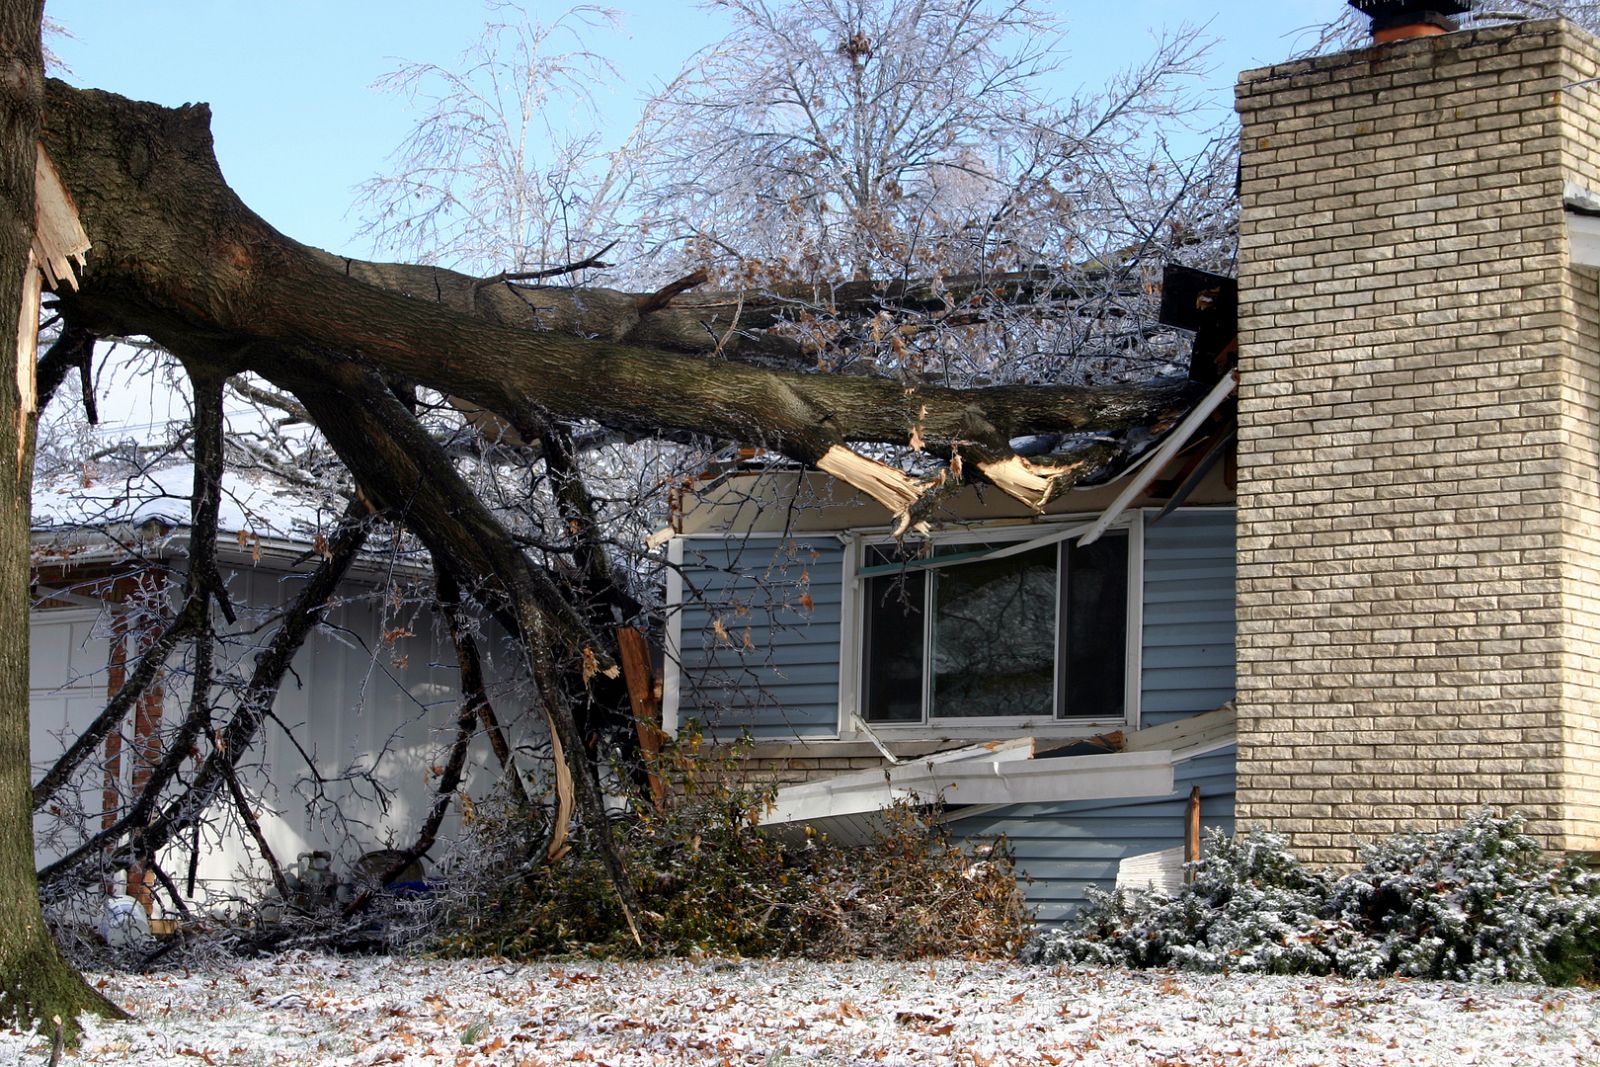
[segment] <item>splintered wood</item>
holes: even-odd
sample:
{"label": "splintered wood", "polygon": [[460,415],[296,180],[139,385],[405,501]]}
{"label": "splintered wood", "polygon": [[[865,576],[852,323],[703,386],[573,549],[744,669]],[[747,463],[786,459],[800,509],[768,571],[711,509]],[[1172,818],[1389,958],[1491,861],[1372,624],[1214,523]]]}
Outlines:
{"label": "splintered wood", "polygon": [[31,420],[37,409],[36,360],[38,321],[41,297],[41,273],[35,253],[30,250],[28,267],[24,274],[22,295],[16,333],[16,376],[19,400],[17,416],[15,462],[19,480],[26,476],[27,450]]}
{"label": "splintered wood", "polygon": [[1037,511],[1042,511],[1050,501],[1071,484],[1065,479],[1068,473],[1075,472],[1076,468],[1053,468],[1036,465],[1019,456],[1011,456],[1002,460],[977,464],[980,470],[987,479],[1002,491]]}
{"label": "splintered wood", "polygon": [[546,863],[555,863],[570,851],[569,837],[571,822],[575,806],[575,785],[553,717],[546,708],[546,723],[550,738],[556,783],[557,811],[553,820],[545,857]]}
{"label": "splintered wood", "polygon": [[25,474],[31,419],[37,410],[36,364],[39,314],[43,288],[58,289],[62,283],[78,288],[72,260],[81,268],[90,243],[72,201],[42,145],[36,149],[35,176],[35,214],[34,235],[24,279],[17,331],[16,374],[19,397],[16,456],[19,478]]}
{"label": "splintered wood", "polygon": [[900,521],[895,534],[904,533],[911,523],[911,510],[931,484],[914,478],[888,465],[861,455],[841,445],[832,445],[817,464],[818,469],[854,487],[885,506]]}
{"label": "splintered wood", "polygon": [[[818,469],[859,490],[886,507],[898,520],[897,537],[911,527],[913,509],[926,493],[937,488],[943,480],[916,479],[891,466],[861,455],[841,445],[832,445],[817,464]],[[1072,484],[1078,468],[1042,466],[1015,455],[1002,460],[979,463],[979,468],[985,478],[1006,494],[1041,512],[1057,496]]]}
{"label": "splintered wood", "polygon": [[43,271],[48,286],[53,292],[64,282],[74,289],[78,287],[72,261],[76,260],[79,269],[85,265],[85,254],[90,247],[90,241],[81,224],[75,207],[42,145],[36,151],[35,184],[36,207],[33,252],[38,268]]}
{"label": "splintered wood", "polygon": [[648,783],[655,806],[660,809],[666,803],[666,787],[658,766],[660,752],[667,737],[660,727],[660,705],[655,693],[655,685],[649,648],[644,635],[635,628],[619,627],[616,631],[620,658],[642,754],[647,769]]}

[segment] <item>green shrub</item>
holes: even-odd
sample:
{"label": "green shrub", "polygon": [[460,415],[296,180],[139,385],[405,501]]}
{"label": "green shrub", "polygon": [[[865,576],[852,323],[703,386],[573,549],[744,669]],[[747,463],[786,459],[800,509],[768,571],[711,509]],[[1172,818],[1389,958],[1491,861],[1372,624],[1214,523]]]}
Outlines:
{"label": "green shrub", "polygon": [[1336,882],[1327,902],[1329,911],[1365,935],[1363,942],[1346,960],[1345,971],[1358,976],[1392,974],[1410,977],[1567,983],[1593,974],[1600,944],[1600,895],[1596,879],[1577,865],[1547,862],[1520,815],[1502,820],[1480,812],[1461,826],[1430,834],[1402,833],[1366,849],[1362,867]]}
{"label": "green shrub", "polygon": [[1067,929],[1040,934],[1027,947],[1024,958],[1032,962],[1072,962],[1139,967],[1175,966],[1190,970],[1325,974],[1335,970],[1321,936],[1306,936],[1308,932],[1326,933],[1319,911],[1326,896],[1326,875],[1307,870],[1276,835],[1255,833],[1232,839],[1213,831],[1206,844],[1205,859],[1194,868],[1194,879],[1173,896],[1157,891],[1137,893],[1089,890],[1089,901]]}
{"label": "green shrub", "polygon": [[1366,848],[1360,868],[1341,877],[1307,870],[1276,835],[1254,832],[1232,840],[1213,832],[1192,880],[1176,893],[1095,893],[1071,926],[1036,936],[1023,955],[1034,963],[1083,962],[1141,967],[1172,966],[1207,972],[1234,971],[1374,977],[1388,975],[1476,981],[1508,980],[1562,983],[1600,979],[1600,879],[1575,864],[1548,861],[1518,815],[1504,820],[1482,811],[1459,827],[1428,834],[1402,833]]}

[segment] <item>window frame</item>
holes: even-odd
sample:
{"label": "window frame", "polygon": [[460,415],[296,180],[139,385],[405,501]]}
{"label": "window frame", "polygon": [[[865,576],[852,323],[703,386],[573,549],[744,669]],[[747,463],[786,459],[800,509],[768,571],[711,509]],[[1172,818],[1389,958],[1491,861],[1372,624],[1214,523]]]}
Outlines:
{"label": "window frame", "polygon": [[[1080,737],[1116,729],[1136,730],[1140,723],[1143,611],[1144,519],[1142,511],[1130,510],[1106,531],[1126,533],[1128,549],[1124,685],[1124,715],[1116,718],[1056,718],[1063,681],[1058,660],[1052,709],[1049,715],[932,718],[928,697],[928,646],[924,648],[922,721],[911,723],[870,723],[865,720],[867,595],[871,578],[858,575],[869,547],[895,543],[890,531],[856,531],[843,558],[846,593],[842,603],[839,737],[843,740],[881,739],[900,741],[946,739],[992,739],[1029,734],[1041,737]],[[1056,545],[1082,536],[1099,515],[1055,517],[1022,525],[988,526],[976,524],[935,531],[930,538],[937,544],[982,541],[992,545],[1052,538]],[[1062,602],[1058,592],[1055,642],[1060,656]]]}

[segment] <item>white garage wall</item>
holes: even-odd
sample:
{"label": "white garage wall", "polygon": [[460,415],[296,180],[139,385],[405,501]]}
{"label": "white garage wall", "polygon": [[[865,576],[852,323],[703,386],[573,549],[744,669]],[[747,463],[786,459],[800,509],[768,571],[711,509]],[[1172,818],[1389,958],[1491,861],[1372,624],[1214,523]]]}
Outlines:
{"label": "white garage wall", "polygon": [[[266,837],[282,865],[292,867],[300,853],[323,848],[335,853],[335,870],[342,873],[366,850],[410,845],[432,802],[438,775],[454,737],[459,689],[453,648],[430,607],[424,604],[398,604],[352,582],[296,658],[259,743],[240,765],[240,777],[254,803]],[[32,617],[31,713],[35,780],[105,705],[111,614],[87,609],[38,610]],[[215,665],[221,677],[243,682],[274,631],[273,613],[297,594],[301,578],[265,569],[236,569],[225,576],[239,618]],[[267,873],[228,801],[213,809],[221,833],[203,832],[199,844],[196,903],[258,894]],[[505,649],[487,635],[482,641],[494,708],[524,756],[519,766],[532,769],[531,749],[542,742],[543,729]],[[62,796],[62,809],[76,805],[87,818],[63,820],[46,811],[36,820],[36,854],[43,864],[101,826],[103,771],[99,757]],[[480,729],[471,751],[467,793],[480,803],[493,792],[501,772]],[[165,703],[167,722],[176,723],[188,698],[187,647],[172,655]],[[181,884],[186,879],[195,842],[187,835],[164,852],[161,866]],[[454,802],[433,855],[436,862],[460,827],[462,804]],[[215,723],[220,728],[231,714],[232,694],[219,685]],[[132,761],[126,744],[121,766],[124,783]]]}

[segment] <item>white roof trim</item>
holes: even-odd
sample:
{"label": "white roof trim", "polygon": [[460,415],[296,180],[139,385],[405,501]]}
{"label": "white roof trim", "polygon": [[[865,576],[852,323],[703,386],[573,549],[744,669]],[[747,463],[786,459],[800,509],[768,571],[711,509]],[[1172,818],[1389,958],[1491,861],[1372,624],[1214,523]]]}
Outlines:
{"label": "white roof trim", "polygon": [[1566,180],[1563,189],[1563,206],[1571,211],[1593,215],[1600,214],[1600,195],[1575,181]]}
{"label": "white roof trim", "polygon": [[1237,744],[1235,703],[1230,700],[1211,712],[1190,716],[1161,725],[1133,732],[1126,738],[1124,751],[1163,750],[1173,750],[1177,763]]}
{"label": "white roof trim", "polygon": [[1565,215],[1570,252],[1570,260],[1573,265],[1584,267],[1600,267],[1600,217],[1567,211]]}
{"label": "white roof trim", "polygon": [[1600,216],[1600,196],[1586,187],[1569,180],[1564,183],[1563,197],[1571,263],[1576,266],[1600,267]]}
{"label": "white roof trim", "polygon": [[834,820],[837,827],[857,816],[870,815],[899,801],[1002,807],[1010,804],[1166,796],[1174,791],[1176,765],[1237,744],[1234,706],[1231,700],[1215,710],[1129,734],[1123,752],[1034,759],[1035,741],[1027,737],[965,746],[890,765],[781,788],[759,822],[770,827]]}
{"label": "white roof trim", "polygon": [[1230,370],[1154,452],[1137,477],[1131,481],[1077,542],[1082,547],[1096,541],[1148,487],[1165,467],[1170,460],[1188,441],[1209,416],[1221,405],[1237,386],[1237,370]]}
{"label": "white roof trim", "polygon": [[962,759],[944,763],[914,762],[781,789],[759,821],[763,825],[793,824],[879,811],[897,802],[990,805],[1164,796],[1174,791],[1174,752],[1167,750],[1030,760],[1031,748],[994,752],[990,759]]}

